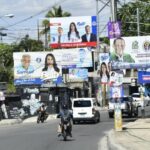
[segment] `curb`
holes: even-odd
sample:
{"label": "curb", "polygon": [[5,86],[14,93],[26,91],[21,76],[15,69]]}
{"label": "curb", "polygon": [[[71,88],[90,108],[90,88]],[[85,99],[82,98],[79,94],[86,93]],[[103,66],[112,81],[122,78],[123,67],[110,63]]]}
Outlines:
{"label": "curb", "polygon": [[[22,122],[23,124],[26,123],[33,123],[37,122],[37,117],[39,116],[33,116],[35,117],[31,117],[26,119]],[[57,116],[56,114],[52,115],[49,115],[46,121],[53,120],[54,120],[58,117]]]}
{"label": "curb", "polygon": [[115,139],[114,135],[115,137],[114,132],[115,132],[113,128],[112,130],[111,130],[106,134],[108,135],[106,135],[102,138],[98,144],[98,150],[126,150],[123,146],[118,143],[116,143],[118,142],[113,139]]}
{"label": "curb", "polygon": [[115,133],[114,129],[112,130],[108,133],[108,141],[109,145],[108,143],[109,146],[109,150],[126,150],[124,147],[115,140]]}
{"label": "curb", "polygon": [[22,119],[7,119],[9,120],[4,120],[0,121],[0,126],[9,125],[19,124],[22,123]]}

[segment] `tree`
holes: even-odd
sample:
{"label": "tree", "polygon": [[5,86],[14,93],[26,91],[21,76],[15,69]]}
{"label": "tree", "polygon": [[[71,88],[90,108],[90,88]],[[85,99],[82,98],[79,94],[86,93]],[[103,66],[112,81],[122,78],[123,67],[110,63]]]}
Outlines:
{"label": "tree", "polygon": [[17,46],[18,51],[27,51],[25,52],[34,51],[43,51],[44,49],[44,47],[42,41],[39,41],[32,39],[31,40],[27,34],[20,42],[18,45],[18,48]]}
{"label": "tree", "polygon": [[54,6],[52,9],[53,10],[48,11],[48,14],[47,12],[46,17],[67,17],[71,16],[71,13],[67,12],[63,12],[63,11],[60,5],[58,8]]}
{"label": "tree", "polygon": [[[61,7],[62,6],[54,7],[56,6],[52,7],[52,9],[48,11],[48,12],[45,16],[46,18],[59,17],[67,17],[71,16],[71,13],[67,12],[64,12]],[[49,32],[50,32],[49,20],[45,19],[44,21],[43,19],[42,25],[44,28],[45,29],[41,31],[40,34],[45,34]]]}
{"label": "tree", "polygon": [[13,80],[13,69],[12,71],[13,65],[13,46],[11,45],[4,44],[0,44],[0,55],[1,53],[0,58],[0,82],[12,82]]}
{"label": "tree", "polygon": [[140,35],[149,35],[150,33],[150,15],[150,10],[149,12],[150,5],[149,0],[141,0],[134,2],[130,2],[126,4],[122,5],[122,7],[118,9],[117,14],[117,20],[121,21],[122,27],[122,36],[136,36],[137,34],[137,11],[136,13],[137,8],[139,8],[139,12],[140,28]]}

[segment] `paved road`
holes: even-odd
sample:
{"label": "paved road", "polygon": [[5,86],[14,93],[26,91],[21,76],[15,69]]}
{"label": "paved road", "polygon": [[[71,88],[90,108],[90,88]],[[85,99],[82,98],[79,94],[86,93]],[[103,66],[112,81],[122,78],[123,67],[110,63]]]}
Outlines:
{"label": "paved road", "polygon": [[34,124],[36,123],[24,124],[16,125],[4,127],[0,127],[0,150],[97,150],[98,148],[98,143],[99,141],[105,134],[107,132],[112,128],[113,128],[113,119],[109,119],[106,112],[104,110],[101,114],[101,122],[97,124],[90,124],[92,123],[74,125],[73,128],[73,138],[72,138],[65,142],[60,138],[57,137],[57,131],[56,133],[57,127],[57,123],[58,125],[59,120],[52,120],[43,124]]}

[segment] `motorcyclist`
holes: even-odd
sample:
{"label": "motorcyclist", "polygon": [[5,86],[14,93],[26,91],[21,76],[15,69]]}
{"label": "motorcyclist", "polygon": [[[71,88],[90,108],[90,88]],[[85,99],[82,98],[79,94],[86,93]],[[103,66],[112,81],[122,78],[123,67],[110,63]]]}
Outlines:
{"label": "motorcyclist", "polygon": [[72,129],[71,118],[72,118],[72,114],[68,108],[68,107],[65,103],[64,105],[63,103],[62,108],[59,113],[58,115],[61,119],[61,123],[59,124],[58,128],[60,128],[60,131],[61,133],[57,135],[60,136],[62,132],[63,116],[64,118],[64,116],[67,117],[69,125],[69,136],[72,137],[72,132],[71,134]]}
{"label": "motorcyclist", "polygon": [[46,120],[48,116],[48,113],[46,111],[46,105],[45,104],[41,104],[43,105],[39,107],[41,108],[37,109],[39,110],[37,111],[41,113],[41,117],[43,117],[44,115],[45,119]]}

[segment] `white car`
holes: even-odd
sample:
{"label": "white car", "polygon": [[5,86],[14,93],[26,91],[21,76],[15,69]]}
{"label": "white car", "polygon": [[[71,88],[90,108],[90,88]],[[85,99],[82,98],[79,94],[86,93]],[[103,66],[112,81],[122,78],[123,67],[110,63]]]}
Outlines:
{"label": "white car", "polygon": [[115,107],[117,103],[119,103],[121,111],[122,111],[122,114],[126,114],[130,117],[134,116],[132,115],[136,116],[138,115],[136,109],[136,108],[133,104],[133,98],[128,96],[123,96],[125,97],[121,97],[117,99],[117,102],[115,99],[111,98],[109,99],[108,108],[108,112],[109,118],[113,118],[114,116]]}
{"label": "white car", "polygon": [[91,98],[75,98],[77,99],[73,99],[72,102],[73,118],[73,123],[75,124],[76,122],[83,121],[94,121],[96,124],[96,122],[100,122],[100,109],[96,100],[97,99]]}
{"label": "white car", "polygon": [[137,107],[146,106],[149,104],[150,100],[149,96],[144,95],[143,94],[144,98],[142,101],[140,93],[134,93],[133,92],[132,97],[134,101],[134,103]]}

